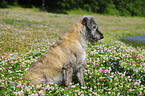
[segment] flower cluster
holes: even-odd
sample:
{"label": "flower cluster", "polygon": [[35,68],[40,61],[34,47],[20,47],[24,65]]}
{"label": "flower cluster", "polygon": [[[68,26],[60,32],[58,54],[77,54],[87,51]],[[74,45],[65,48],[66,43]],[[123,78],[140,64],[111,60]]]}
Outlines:
{"label": "flower cluster", "polygon": [[80,96],[89,95],[94,95],[98,96],[103,94],[116,95],[143,95],[145,88],[145,74],[144,70],[145,66],[145,58],[144,54],[145,50],[139,48],[137,49],[130,46],[127,46],[121,42],[118,41],[116,42],[112,40],[109,46],[103,42],[99,43],[95,45],[88,45],[89,47],[87,51],[88,51],[88,56],[87,63],[84,70],[86,86],[82,86],[78,83],[74,84],[74,83],[70,84],[70,88],[66,87],[62,87],[59,85],[55,84],[49,84],[47,85],[43,84],[43,82],[39,85],[33,86],[35,85],[29,85],[31,86],[26,85],[23,81],[23,77],[25,71],[29,69],[31,65],[39,59],[42,55],[42,54],[46,52],[46,47],[42,47],[37,50],[31,50],[24,55],[19,55],[18,53],[12,54],[6,57],[7,56],[1,56],[0,61],[0,66],[1,66],[0,70],[1,78],[0,80],[1,94],[18,95],[30,95],[35,96],[40,95],[44,96],[45,95],[55,95],[53,94],[60,95],[82,95]]}
{"label": "flower cluster", "polygon": [[[70,25],[78,18],[78,15],[73,15],[73,18],[71,17],[72,15],[67,15],[35,12],[30,9],[20,10],[0,9],[0,42],[1,47],[0,48],[0,96],[33,96],[61,95],[74,96],[100,96],[104,95],[109,96],[144,96],[145,90],[145,50],[139,47],[135,48],[131,46],[127,45],[120,41],[115,40],[108,38],[104,38],[104,41],[98,42],[93,44],[88,44],[88,50],[87,48],[88,57],[86,61],[86,64],[84,68],[84,75],[86,86],[81,86],[79,82],[72,82],[69,87],[65,86],[61,86],[56,84],[43,84],[44,81],[38,85],[27,85],[23,80],[24,73],[41,57],[54,42],[66,29]],[[109,34],[115,34],[119,29],[119,34],[123,35],[127,31],[123,32],[127,28],[132,28],[132,26],[137,29],[142,29],[138,31],[144,33],[144,24],[143,19],[136,18],[108,17],[102,16],[98,16],[97,22],[102,24],[106,28],[103,30],[110,31],[116,30]],[[105,36],[109,33],[104,33]],[[117,23],[118,26],[114,27]],[[118,20],[120,21],[118,24]],[[114,37],[117,35],[113,35]]]}

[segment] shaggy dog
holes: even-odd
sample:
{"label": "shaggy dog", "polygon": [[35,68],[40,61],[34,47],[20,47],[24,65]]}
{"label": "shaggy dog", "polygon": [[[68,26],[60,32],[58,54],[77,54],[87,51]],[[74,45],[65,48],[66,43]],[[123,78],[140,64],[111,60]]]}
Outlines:
{"label": "shaggy dog", "polygon": [[24,79],[31,80],[28,82],[34,85],[41,83],[42,79],[44,84],[45,82],[47,85],[50,81],[52,83],[63,84],[61,83],[68,85],[72,82],[72,77],[75,76],[79,79],[78,80],[81,84],[81,85],[85,86],[83,67],[86,60],[85,60],[87,56],[86,52],[87,46],[87,42],[95,42],[99,40],[104,38],[102,33],[98,30],[98,24],[96,24],[93,18],[93,16],[87,15],[85,15],[69,28],[65,35],[61,37],[62,38],[49,48],[45,55],[38,60],[26,73]]}

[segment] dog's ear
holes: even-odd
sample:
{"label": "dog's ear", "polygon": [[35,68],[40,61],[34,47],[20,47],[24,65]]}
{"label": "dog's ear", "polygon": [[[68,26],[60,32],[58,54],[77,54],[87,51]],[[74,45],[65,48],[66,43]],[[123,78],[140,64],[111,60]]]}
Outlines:
{"label": "dog's ear", "polygon": [[83,26],[84,25],[90,29],[91,29],[91,24],[90,20],[86,17],[84,17],[82,21]]}

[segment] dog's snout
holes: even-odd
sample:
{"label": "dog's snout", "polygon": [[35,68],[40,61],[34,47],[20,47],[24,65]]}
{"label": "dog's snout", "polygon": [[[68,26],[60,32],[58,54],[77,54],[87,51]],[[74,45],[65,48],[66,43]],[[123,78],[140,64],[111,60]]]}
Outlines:
{"label": "dog's snout", "polygon": [[100,39],[103,39],[104,37],[105,36],[101,36]]}

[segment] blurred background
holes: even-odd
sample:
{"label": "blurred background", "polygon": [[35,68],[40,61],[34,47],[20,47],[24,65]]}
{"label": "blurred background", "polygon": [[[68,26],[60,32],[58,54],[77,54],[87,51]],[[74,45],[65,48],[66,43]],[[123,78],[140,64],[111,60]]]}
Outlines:
{"label": "blurred background", "polygon": [[120,16],[145,16],[145,9],[144,4],[145,6],[145,0],[0,0],[0,7],[2,8],[6,8],[10,6],[19,6],[27,8],[34,8],[32,7],[39,8],[41,10],[50,12],[61,13],[66,13],[66,11],[73,10],[84,10],[95,13],[111,15]]}

